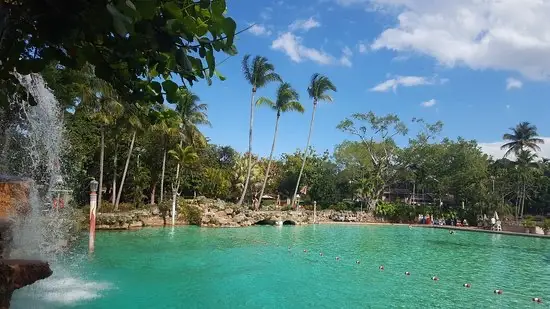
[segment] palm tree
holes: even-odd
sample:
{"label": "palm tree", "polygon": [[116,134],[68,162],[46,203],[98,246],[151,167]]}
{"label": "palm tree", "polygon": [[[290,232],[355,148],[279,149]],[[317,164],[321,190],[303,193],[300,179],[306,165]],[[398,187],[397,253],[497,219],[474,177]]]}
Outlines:
{"label": "palm tree", "polygon": [[115,123],[118,118],[122,115],[123,110],[123,106],[117,99],[117,95],[115,91],[109,84],[95,76],[93,67],[87,65],[82,70],[82,75],[85,79],[83,83],[78,83],[77,88],[81,93],[81,108],[85,110],[89,115],[90,119],[99,124],[100,128],[100,156],[99,187],[97,207],[100,210],[102,202],[105,147],[105,128]]}
{"label": "palm tree", "polygon": [[519,218],[523,218],[525,201],[526,195],[527,184],[527,180],[529,173],[533,168],[537,168],[539,165],[535,162],[538,156],[534,153],[528,150],[521,150],[516,154],[517,158],[515,163],[516,167],[517,173],[520,179],[520,183],[518,184],[519,190],[519,198],[516,202],[516,219],[519,214]]}
{"label": "palm tree", "polygon": [[178,113],[181,120],[180,129],[181,138],[187,145],[200,146],[205,144],[205,138],[196,126],[198,125],[206,125],[210,126],[211,124],[208,119],[207,113],[208,107],[206,103],[199,103],[200,99],[198,96],[187,90],[181,88],[182,94],[180,99],[176,104],[176,112]]}
{"label": "palm tree", "polygon": [[540,150],[539,144],[543,144],[544,140],[537,138],[538,135],[536,126],[531,124],[528,122],[521,122],[514,128],[509,128],[513,133],[507,133],[503,135],[503,139],[508,142],[501,146],[501,149],[506,149],[507,150],[504,156],[505,157],[509,156],[512,153],[516,154],[516,156],[523,150],[531,150],[536,152]]}
{"label": "palm tree", "polygon": [[261,205],[262,198],[267,182],[272,162],[272,159],[275,148],[279,121],[281,113],[292,111],[296,111],[301,113],[305,112],[303,106],[298,102],[299,96],[296,90],[292,88],[289,83],[282,83],[277,90],[276,101],[274,102],[267,98],[263,97],[259,98],[256,104],[259,105],[266,105],[276,112],[276,118],[274,134],[272,145],[265,176],[259,197],[258,204],[259,208]]}
{"label": "palm tree", "polygon": [[132,131],[132,136],[128,152],[127,158],[118,190],[117,195],[116,202],[114,206],[114,210],[117,211],[119,207],[120,201],[122,195],[122,191],[126,177],[131,157],[134,147],[136,136],[138,131],[142,130],[144,126],[144,120],[145,116],[149,114],[150,111],[149,106],[142,106],[138,104],[128,106],[131,107],[129,116],[126,120],[128,124]]}
{"label": "palm tree", "polygon": [[176,211],[176,203],[177,197],[179,193],[180,181],[180,166],[184,167],[194,162],[199,158],[192,146],[184,146],[180,143],[174,150],[169,151],[170,155],[177,161],[176,176],[174,183],[172,185],[172,194],[173,192],[172,201],[172,225],[175,225]]}
{"label": "palm tree", "polygon": [[[164,184],[166,161],[168,149],[168,142],[167,142],[170,137],[177,137],[179,134],[179,130],[181,123],[181,119],[179,114],[175,111],[163,105],[161,105],[160,109],[153,112],[153,114],[155,121],[154,125],[152,126],[152,130],[160,133],[162,141],[163,147],[163,158],[161,175],[160,194],[160,203],[164,202],[163,201],[164,191]],[[152,194],[153,199],[155,194]]]}
{"label": "palm tree", "polygon": [[337,92],[335,85],[331,82],[329,78],[325,76],[318,73],[314,73],[312,77],[308,90],[309,97],[313,100],[313,109],[312,114],[306,146],[304,150],[302,166],[301,167],[296,186],[292,199],[292,205],[296,204],[295,203],[296,197],[300,183],[301,178],[305,165],[307,158],[313,126],[315,117],[315,113],[318,102],[321,101],[332,102],[333,98],[326,92],[331,91]]}
{"label": "palm tree", "polygon": [[251,63],[249,54],[244,56],[242,63],[242,68],[245,79],[249,82],[252,87],[250,107],[249,134],[248,160],[247,165],[247,175],[242,194],[237,205],[241,205],[244,200],[247,190],[250,178],[252,167],[252,145],[254,113],[254,99],[257,89],[265,86],[271,82],[282,82],[281,76],[274,72],[274,66],[270,63],[269,63],[267,58],[260,56],[255,56]]}

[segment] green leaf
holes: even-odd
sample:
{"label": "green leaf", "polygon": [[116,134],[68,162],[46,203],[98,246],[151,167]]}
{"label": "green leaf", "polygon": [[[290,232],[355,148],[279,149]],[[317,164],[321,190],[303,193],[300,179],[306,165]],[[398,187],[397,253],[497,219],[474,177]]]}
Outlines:
{"label": "green leaf", "polygon": [[219,17],[223,16],[223,14],[226,8],[226,1],[224,0],[214,0],[211,2],[211,6],[212,12],[214,16],[211,16],[215,19],[217,19],[217,17]]}
{"label": "green leaf", "polygon": [[125,36],[128,32],[126,27],[123,21],[118,17],[113,17],[113,25],[115,29],[116,32],[121,36]]}
{"label": "green leaf", "polygon": [[221,74],[218,70],[215,70],[214,73],[221,81],[225,81],[226,79],[226,77]]}
{"label": "green leaf", "polygon": [[223,29],[227,37],[226,42],[226,46],[232,46],[233,44],[236,28],[237,27],[235,21],[231,18],[228,17],[224,19],[223,24]]}
{"label": "green leaf", "polygon": [[131,0],[126,0],[126,6],[134,10],[136,10],[136,7]]}
{"label": "green leaf", "polygon": [[205,48],[201,46],[199,49],[199,55],[202,59],[203,58],[206,56],[206,48]]}
{"label": "green leaf", "polygon": [[210,75],[211,74],[207,74],[205,77],[207,81],[208,86],[211,86],[212,85],[212,81]]}
{"label": "green leaf", "polygon": [[157,1],[151,0],[134,0],[137,10],[143,19],[151,19],[156,15],[158,7],[157,6]]}
{"label": "green leaf", "polygon": [[161,94],[162,90],[161,85],[159,82],[155,81],[154,81],[150,83],[150,85],[153,91],[155,91],[155,93],[156,95]]}
{"label": "green leaf", "polygon": [[185,29],[191,33],[195,33],[196,31],[196,23],[194,19],[190,16],[186,16],[182,19]]}
{"label": "green leaf", "polygon": [[212,77],[214,73],[215,69],[215,61],[213,51],[212,49],[208,49],[206,55],[206,59],[208,67],[209,73],[209,77]]}
{"label": "green leaf", "polygon": [[196,21],[196,34],[197,36],[201,36],[205,35],[208,31],[208,24],[207,24],[199,18],[197,18]]}
{"label": "green leaf", "polygon": [[183,18],[183,16],[182,9],[174,2],[168,2],[164,4],[164,9],[171,15],[176,18]]}
{"label": "green leaf", "polygon": [[193,68],[192,64],[184,50],[181,50],[181,49],[177,51],[177,60],[178,64],[182,66],[185,71],[190,72],[194,69]]}
{"label": "green leaf", "polygon": [[238,52],[236,47],[237,46],[233,45],[232,46],[224,50],[224,52],[231,56],[235,56]]}
{"label": "green leaf", "polygon": [[202,44],[210,44],[211,42],[209,38],[205,37],[201,37],[200,39],[199,37],[199,42]]}
{"label": "green leaf", "polygon": [[177,91],[178,87],[178,85],[174,82],[170,80],[165,80],[162,84],[163,89],[164,89],[167,94],[170,93],[174,93]]}

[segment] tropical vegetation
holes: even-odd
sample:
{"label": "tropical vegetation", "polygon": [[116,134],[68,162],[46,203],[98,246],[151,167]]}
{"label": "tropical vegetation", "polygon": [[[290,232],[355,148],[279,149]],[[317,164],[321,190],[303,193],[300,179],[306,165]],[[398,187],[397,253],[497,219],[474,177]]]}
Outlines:
{"label": "tropical vegetation", "polygon": [[[317,203],[320,209],[365,209],[375,214],[400,220],[414,216],[414,208],[431,207],[430,211],[468,211],[472,214],[498,212],[518,219],[526,216],[550,213],[550,160],[540,156],[540,145],[545,141],[538,137],[537,126],[523,121],[503,135],[505,156],[497,158],[484,154],[475,140],[441,138],[442,122],[429,123],[419,118],[403,120],[397,114],[377,115],[372,111],[355,113],[342,120],[335,129],[347,134],[348,138],[332,149],[318,152],[310,145],[316,116],[321,102],[333,103],[337,87],[327,75],[313,73],[307,89],[297,89],[277,73],[275,66],[266,57],[245,55],[242,59],[242,72],[251,92],[250,102],[239,107],[249,115],[248,148],[243,154],[227,145],[214,145],[202,134],[202,127],[209,126],[208,107],[190,87],[195,82],[203,80],[210,84],[213,76],[226,79],[216,70],[218,51],[234,57],[237,52],[234,42],[236,23],[226,15],[225,0],[193,1],[176,0],[93,2],[77,0],[70,5],[57,1],[2,2],[0,59],[5,59],[0,70],[0,173],[26,175],[32,166],[23,154],[27,146],[25,104],[36,104],[21,99],[27,97],[18,81],[18,74],[40,73],[57,99],[63,112],[64,133],[69,145],[63,152],[63,173],[74,191],[77,205],[86,205],[88,183],[92,177],[100,179],[99,209],[116,211],[144,207],[149,204],[170,204],[174,213],[178,196],[196,197],[200,195],[242,204],[254,209],[292,208]],[[307,108],[299,100],[301,91],[306,91],[312,102],[309,132],[297,132],[307,138],[304,146],[297,144],[298,151],[275,156],[280,117],[287,112],[304,113]],[[268,158],[263,158],[253,152],[254,115],[256,108],[269,107],[275,114],[272,145]],[[271,98],[262,92],[267,84],[277,84],[275,95]],[[30,28],[24,23],[34,19],[36,26]]]}

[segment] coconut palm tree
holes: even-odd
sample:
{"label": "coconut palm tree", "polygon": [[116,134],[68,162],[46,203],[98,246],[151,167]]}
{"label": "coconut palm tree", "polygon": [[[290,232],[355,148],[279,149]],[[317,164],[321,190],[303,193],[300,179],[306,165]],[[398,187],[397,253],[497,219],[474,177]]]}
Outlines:
{"label": "coconut palm tree", "polygon": [[295,204],[296,197],[300,183],[301,178],[305,165],[307,158],[313,126],[315,117],[315,113],[317,105],[319,101],[332,102],[333,98],[327,93],[331,91],[337,92],[335,85],[331,82],[329,78],[325,76],[318,73],[314,73],[312,77],[308,89],[307,88],[309,97],[313,100],[313,109],[312,114],[307,141],[303,156],[302,164],[296,185],[295,191],[292,197],[292,202],[291,206]]}
{"label": "coconut palm tree", "polygon": [[246,54],[244,57],[242,63],[242,68],[245,79],[249,82],[252,87],[251,96],[250,109],[249,132],[248,163],[247,161],[247,175],[242,194],[237,205],[241,205],[245,198],[250,178],[252,167],[252,144],[253,132],[254,110],[254,100],[257,89],[265,86],[271,82],[282,82],[281,76],[274,72],[274,66],[270,63],[269,63],[267,58],[260,56],[255,56],[253,60],[250,63],[250,55]]}
{"label": "coconut palm tree", "polygon": [[269,107],[276,112],[276,118],[274,134],[271,150],[269,157],[265,175],[258,200],[258,206],[261,206],[262,197],[264,193],[268,178],[272,162],[272,159],[275,148],[279,121],[281,114],[286,112],[295,111],[302,113],[304,112],[303,106],[298,102],[299,96],[296,90],[292,88],[290,84],[285,82],[281,84],[277,90],[277,93],[275,102],[267,98],[263,97],[259,98],[256,104],[259,105],[264,105]]}
{"label": "coconut palm tree", "polygon": [[175,225],[176,211],[176,205],[177,197],[179,193],[179,188],[181,183],[180,176],[180,166],[184,167],[188,166],[197,160],[198,156],[192,146],[184,146],[180,143],[175,149],[169,151],[170,155],[176,160],[177,164],[176,173],[176,177],[172,186],[172,194],[173,192],[172,201],[172,225]]}
{"label": "coconut palm tree", "polygon": [[94,76],[94,70],[92,66],[87,65],[82,70],[83,83],[77,83],[77,88],[81,95],[81,108],[88,114],[90,119],[99,124],[101,137],[100,142],[99,187],[97,207],[100,210],[102,202],[105,146],[105,130],[108,126],[113,125],[123,112],[123,106],[118,100],[116,92],[108,83]]}
{"label": "coconut palm tree", "polygon": [[[155,118],[155,122],[152,127],[152,130],[159,133],[161,135],[163,151],[163,158],[161,175],[160,194],[160,202],[163,203],[164,189],[164,184],[166,161],[168,149],[168,141],[170,137],[175,137],[179,136],[180,131],[181,119],[179,114],[175,110],[168,108],[164,105],[161,105],[158,110],[153,111],[153,117]],[[153,199],[155,194],[152,194]]]}
{"label": "coconut palm tree", "polygon": [[528,122],[521,122],[514,128],[509,128],[513,133],[507,133],[503,135],[503,139],[508,142],[501,146],[501,149],[507,150],[504,156],[506,157],[513,153],[517,155],[523,150],[531,150],[536,152],[541,150],[540,149],[539,145],[544,143],[544,140],[537,138],[538,135],[536,126],[531,124]]}
{"label": "coconut palm tree", "polygon": [[145,126],[145,119],[149,114],[151,110],[149,105],[141,105],[136,103],[132,105],[128,105],[128,117],[126,120],[127,124],[132,132],[132,136],[125,165],[122,176],[119,186],[117,194],[116,202],[114,206],[114,210],[117,211],[119,207],[120,201],[122,195],[122,191],[126,177],[130,161],[134,147],[136,136],[138,132],[142,130]]}
{"label": "coconut palm tree", "polygon": [[208,107],[206,103],[200,103],[200,98],[188,90],[182,89],[182,94],[176,105],[176,111],[179,115],[181,120],[180,129],[181,139],[188,145],[192,145],[196,147],[204,145],[206,141],[204,137],[197,127],[199,125],[206,125],[210,126],[211,124],[208,119],[207,113]]}
{"label": "coconut palm tree", "polygon": [[515,162],[516,172],[519,178],[520,182],[518,185],[519,189],[519,198],[516,202],[516,218],[519,214],[519,218],[523,218],[525,201],[526,197],[527,187],[527,181],[532,172],[535,168],[539,167],[539,163],[535,162],[538,156],[534,153],[529,150],[521,150],[516,154],[517,158]]}

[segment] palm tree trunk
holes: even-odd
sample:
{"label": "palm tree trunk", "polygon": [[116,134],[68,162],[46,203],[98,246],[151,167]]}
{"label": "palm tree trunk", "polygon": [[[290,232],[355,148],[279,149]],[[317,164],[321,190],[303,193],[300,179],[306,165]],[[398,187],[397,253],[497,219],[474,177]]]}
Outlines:
{"label": "palm tree trunk", "polygon": [[258,203],[258,207],[261,207],[262,195],[263,197],[264,192],[269,176],[270,169],[271,167],[273,154],[275,149],[277,133],[278,133],[278,125],[280,117],[280,110],[279,112],[278,110],[276,119],[274,135],[270,154],[268,161],[268,165],[266,170],[266,174],[264,180],[260,193]]}
{"label": "palm tree trunk", "polygon": [[253,132],[254,110],[254,99],[256,91],[255,87],[253,87],[251,96],[250,111],[249,135],[248,157],[247,164],[247,175],[244,186],[242,194],[237,204],[237,205],[241,206],[243,202],[246,195],[247,190],[249,183],[252,167],[252,148]]}
{"label": "palm tree trunk", "polygon": [[131,142],[126,162],[124,170],[122,175],[121,184],[120,182],[116,203],[114,209],[118,211],[122,191],[124,183],[128,168],[135,140],[137,131],[134,131],[133,133]]}
{"label": "palm tree trunk", "polygon": [[102,196],[103,181],[104,163],[104,158],[105,144],[104,139],[105,133],[104,126],[101,126],[101,135],[100,156],[100,168],[98,196],[97,203],[97,210],[101,210]]}
{"label": "palm tree trunk", "polygon": [[160,203],[164,202],[163,201],[164,185],[165,169],[167,152],[165,146],[163,157],[162,170],[161,175],[160,194]]}
{"label": "palm tree trunk", "polygon": [[[172,226],[176,225],[175,224],[176,212],[176,206],[177,196],[179,189],[180,183],[179,179],[180,169],[180,163],[178,162],[176,170],[176,174],[175,185],[173,183],[172,188],[173,193],[172,206]],[[180,148],[183,144],[183,140],[180,140]]]}
{"label": "palm tree trunk", "polygon": [[114,153],[113,164],[113,176],[112,195],[112,204],[115,205],[116,203],[117,189],[117,185],[116,181],[117,177],[117,152],[118,146],[117,148],[116,137],[115,139]]}
{"label": "palm tree trunk", "polygon": [[175,179],[176,184],[177,185],[173,186],[173,191],[172,210],[172,223],[173,227],[175,225],[176,211],[176,207],[177,195],[179,188],[179,177],[180,169],[180,165],[178,162],[176,170],[176,181]]}
{"label": "palm tree trunk", "polygon": [[525,197],[526,193],[525,186],[525,180],[523,180],[523,195],[521,201],[521,210],[520,212],[522,220],[523,218],[523,211],[525,207]]}
{"label": "palm tree trunk", "polygon": [[296,198],[300,183],[303,172],[307,158],[308,151],[313,128],[315,113],[317,104],[316,100],[314,100],[313,105],[312,117],[311,118],[309,130],[308,137],[306,145],[304,152],[302,165],[300,171],[295,190],[292,199],[291,207],[295,204]]}
{"label": "palm tree trunk", "polygon": [[150,205],[154,205],[155,203],[156,187],[157,182],[156,184],[156,182],[152,184],[151,192],[150,197]]}

